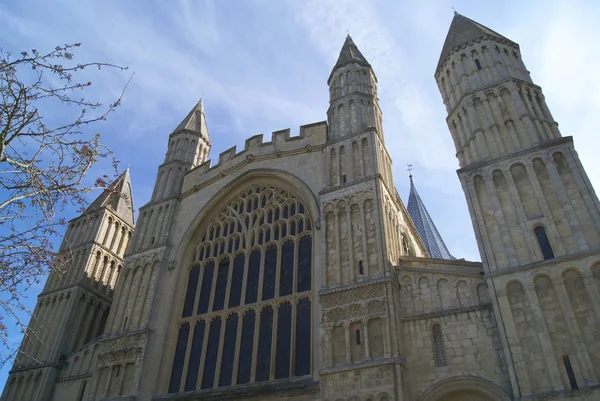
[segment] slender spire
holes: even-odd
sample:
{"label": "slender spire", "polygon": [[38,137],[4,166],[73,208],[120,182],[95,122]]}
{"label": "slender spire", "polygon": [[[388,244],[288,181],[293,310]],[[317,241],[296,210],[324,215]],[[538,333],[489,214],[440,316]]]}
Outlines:
{"label": "slender spire", "polygon": [[183,131],[184,130],[191,131],[199,133],[207,139],[209,139],[209,135],[206,120],[203,104],[203,100],[201,98],[198,102],[173,132]]}
{"label": "slender spire", "polygon": [[133,202],[129,169],[128,167],[116,180],[97,197],[87,209],[86,212],[101,209],[106,207],[110,209],[124,221],[132,226],[134,225],[134,217]]}
{"label": "slender spire", "polygon": [[488,36],[494,37],[497,39],[510,42],[517,46],[517,44],[509,39],[485,26],[466,17],[454,11],[454,16],[447,34],[436,69],[436,72],[440,68],[444,61],[453,51],[457,47],[483,37]]}
{"label": "slender spire", "polygon": [[407,207],[408,211],[423,242],[431,258],[449,259],[452,260],[456,259],[450,253],[446,246],[433,221],[428,212],[417,191],[413,181],[412,171],[409,176],[410,178],[410,193]]}

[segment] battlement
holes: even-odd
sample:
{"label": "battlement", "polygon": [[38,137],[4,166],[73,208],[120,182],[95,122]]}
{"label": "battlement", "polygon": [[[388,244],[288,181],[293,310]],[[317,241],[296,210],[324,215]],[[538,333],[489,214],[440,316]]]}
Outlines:
{"label": "battlement", "polygon": [[263,143],[263,134],[259,134],[246,139],[243,150],[237,152],[237,145],[219,153],[217,164],[211,166],[213,160],[209,159],[189,172],[184,180],[183,193],[193,186],[206,181],[240,163],[262,158],[287,156],[302,151],[309,151],[314,147],[323,145],[327,139],[327,121],[323,121],[300,126],[299,135],[293,137],[289,128],[272,132],[271,141]]}

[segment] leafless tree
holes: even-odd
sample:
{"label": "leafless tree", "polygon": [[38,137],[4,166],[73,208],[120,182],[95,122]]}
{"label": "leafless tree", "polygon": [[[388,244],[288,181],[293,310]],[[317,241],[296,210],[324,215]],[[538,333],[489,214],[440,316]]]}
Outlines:
{"label": "leafless tree", "polygon": [[110,69],[122,72],[126,67],[100,62],[76,63],[73,52],[81,45],[77,43],[58,46],[48,52],[41,52],[35,49],[15,55],[0,49],[0,312],[0,342],[7,351],[0,351],[0,367],[15,351],[8,342],[7,320],[15,320],[23,333],[26,329],[23,318],[28,311],[23,302],[27,289],[54,268],[60,270],[70,259],[68,255],[57,258],[52,241],[66,221],[62,216],[66,206],[83,209],[86,204],[85,194],[93,189],[106,187],[110,177],[105,175],[96,179],[92,185],[84,185],[84,178],[94,164],[101,159],[108,158],[116,171],[118,163],[110,150],[100,143],[100,134],[92,132],[94,123],[105,120],[120,104],[123,93],[111,104],[105,105],[90,99],[89,88],[92,84],[87,77],[99,70]]}

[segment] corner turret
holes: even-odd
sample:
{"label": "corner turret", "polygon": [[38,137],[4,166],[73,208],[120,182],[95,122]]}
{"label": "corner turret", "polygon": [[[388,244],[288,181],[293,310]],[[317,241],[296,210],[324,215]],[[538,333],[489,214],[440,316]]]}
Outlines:
{"label": "corner turret", "polygon": [[378,104],[377,91],[377,79],[371,66],[359,50],[349,34],[341,50],[337,61],[327,81],[330,89],[330,106],[328,112],[329,133],[328,139],[333,140],[362,134],[369,130],[374,129],[383,140],[382,121],[382,114]]}

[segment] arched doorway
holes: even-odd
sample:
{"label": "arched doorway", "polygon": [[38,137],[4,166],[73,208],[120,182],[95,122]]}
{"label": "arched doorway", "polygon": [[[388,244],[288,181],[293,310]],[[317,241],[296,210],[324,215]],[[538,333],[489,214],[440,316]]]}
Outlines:
{"label": "arched doorway", "polygon": [[491,381],[473,376],[465,376],[446,379],[436,383],[425,392],[419,399],[419,401],[510,401],[510,397],[499,387]]}

